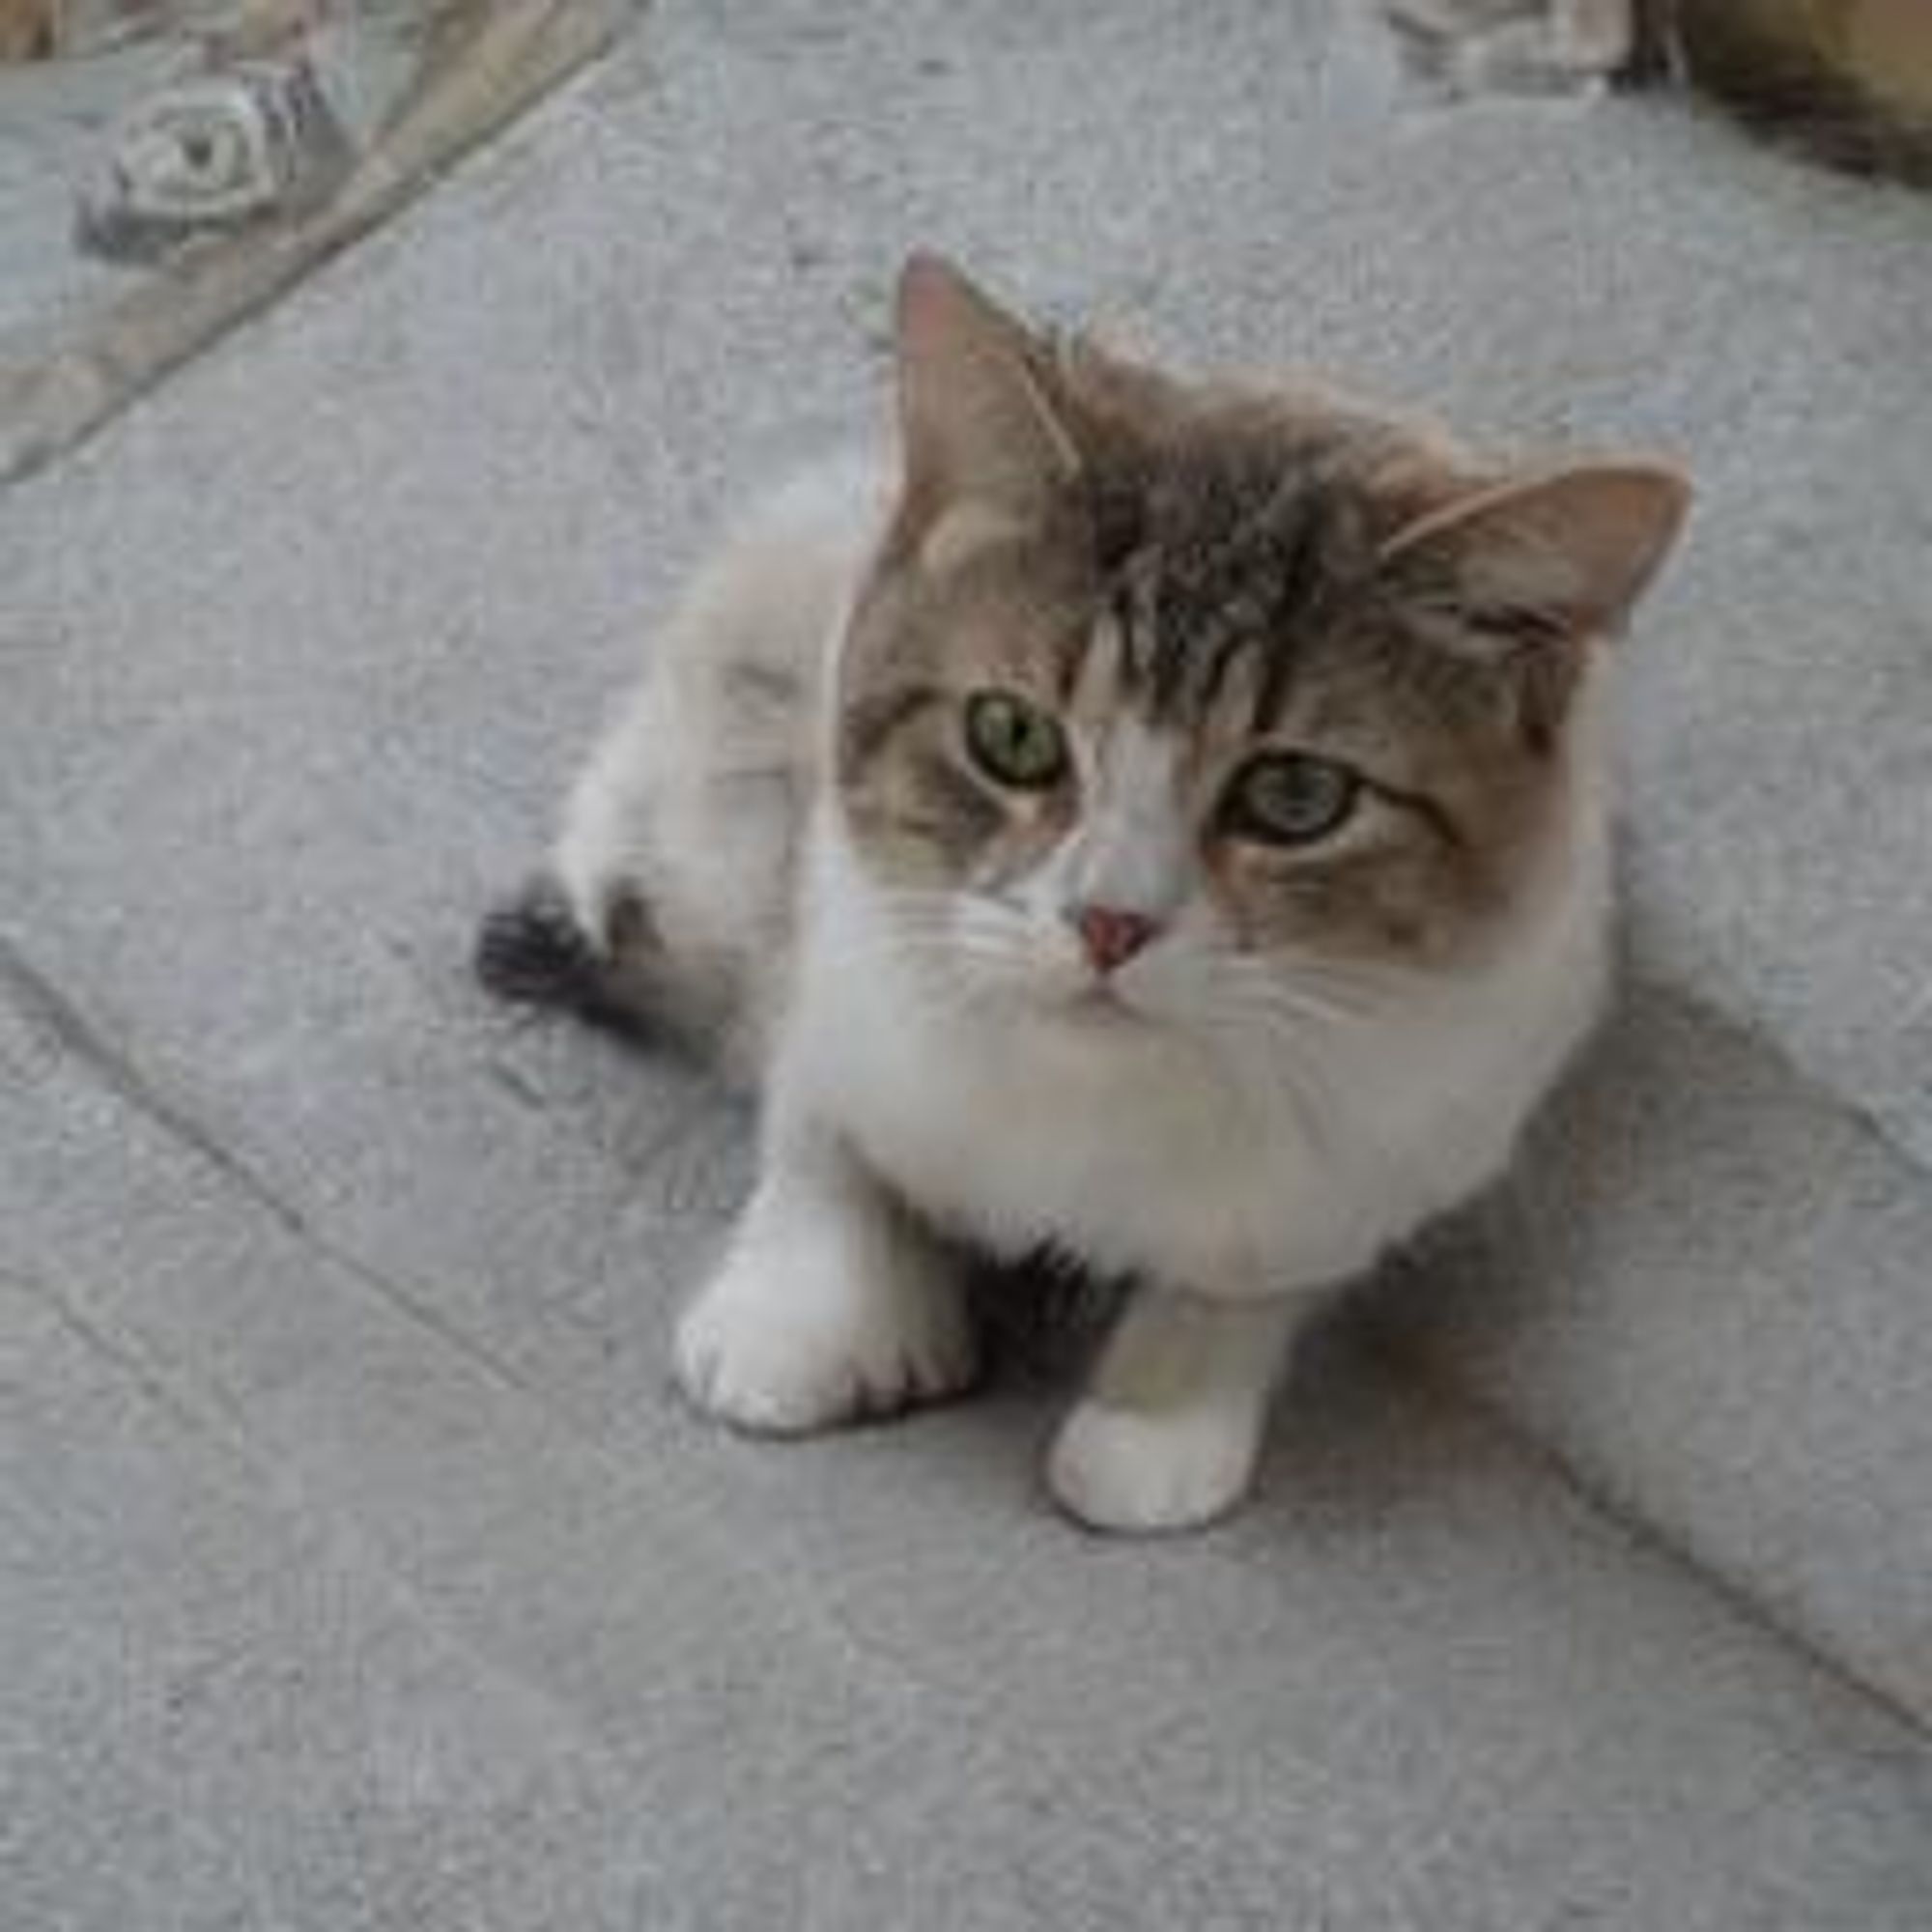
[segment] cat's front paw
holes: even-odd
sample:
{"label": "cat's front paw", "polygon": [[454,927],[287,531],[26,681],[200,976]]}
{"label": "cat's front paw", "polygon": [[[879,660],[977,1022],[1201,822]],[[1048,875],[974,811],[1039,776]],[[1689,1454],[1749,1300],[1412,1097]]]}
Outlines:
{"label": "cat's front paw", "polygon": [[738,1429],[756,1434],[800,1435],[945,1398],[969,1386],[976,1373],[976,1349],[964,1300],[948,1269],[934,1257],[884,1273],[854,1267],[839,1244],[816,1254],[810,1243],[788,1255],[767,1247],[733,1257],[685,1315],[678,1328],[674,1354],[678,1382],[695,1406]]}
{"label": "cat's front paw", "polygon": [[1263,1410],[1248,1405],[1192,1405],[1164,1409],[1128,1409],[1091,1397],[1079,1403],[1064,1421],[1047,1459],[1046,1478],[1054,1497],[1074,1519],[1094,1529],[1129,1534],[1194,1529],[1215,1520],[1239,1502],[1249,1486],[1262,1443]]}

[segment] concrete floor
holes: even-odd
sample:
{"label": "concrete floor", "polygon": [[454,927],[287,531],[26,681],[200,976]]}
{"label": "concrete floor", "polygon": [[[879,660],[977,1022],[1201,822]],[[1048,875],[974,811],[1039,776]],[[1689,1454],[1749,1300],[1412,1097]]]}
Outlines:
{"label": "concrete floor", "polygon": [[[0,506],[0,1896],[8,1928],[1194,1927],[1919,1932],[1932,1888],[1932,1750],[1922,1730],[1768,1628],[1746,1604],[1577,1495],[1542,1453],[1336,1339],[1292,1390],[1258,1506],[1202,1541],[1125,1548],[1073,1533],[1039,1499],[1032,1467],[1055,1397],[1031,1383],[911,1424],[782,1450],[730,1440],[686,1415],[665,1382],[667,1322],[746,1183],[745,1122],[689,1070],[489,1009],[466,979],[471,921],[539,845],[555,791],[702,531],[744,484],[878,409],[885,289],[907,245],[950,246],[995,286],[1067,314],[1107,306],[1194,360],[1306,357],[1499,432],[1694,447],[1708,487],[1787,530],[1857,399],[1838,349],[1887,341],[1923,277],[1922,205],[1816,180],[1658,105],[1489,109],[1463,121],[1392,112],[1362,43],[1318,4],[756,4],[681,5],[431,198]],[[1915,1091],[1876,1039],[1761,972],[1762,898],[1691,922],[1719,855],[1678,839],[1682,798],[1645,819],[1651,967],[1725,973],[1746,1021],[1788,1021],[1825,1078],[1877,1081],[1873,1118],[1917,1122]],[[1660,606],[1656,666],[1634,694],[1639,774],[1738,744],[1722,696],[1667,655],[1740,582],[1737,524]],[[1765,240],[1789,231],[1815,258],[1871,264],[1880,292],[1798,312]],[[1773,319],[1736,352],[1739,290]],[[1822,690],[1828,720],[1868,697]]]}

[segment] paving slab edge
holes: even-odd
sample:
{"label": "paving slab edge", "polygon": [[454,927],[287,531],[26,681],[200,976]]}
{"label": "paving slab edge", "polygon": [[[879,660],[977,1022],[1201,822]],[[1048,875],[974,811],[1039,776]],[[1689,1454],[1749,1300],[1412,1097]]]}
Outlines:
{"label": "paving slab edge", "polygon": [[[1711,1537],[1709,1515],[1672,1506],[1648,1473],[1583,1424],[1566,1433],[1533,1400],[1545,1363],[1517,1364],[1483,1334],[1485,1302],[1513,1292],[1526,1262],[1532,1275],[1543,1259],[1533,1245],[1519,1252],[1512,1191],[1548,1156],[1536,1146],[1574,1098],[1603,1074],[1614,1078],[1618,1031],[1680,1027],[1727,1043],[1776,1094],[1750,1102],[1759,1120],[1786,1109],[1845,1132],[1878,1172],[1892,1173],[1912,1198],[1932,1213],[1932,1171],[1870,1110],[1810,1075],[1772,1031],[1681,980],[1631,961],[1625,965],[1616,1011],[1603,1040],[1575,1071],[1575,1094],[1560,1094],[1533,1126],[1524,1157],[1497,1190],[1434,1228],[1363,1294],[1365,1322],[1378,1350],[1428,1385],[1486,1416],[1524,1452],[1549,1463],[1591,1506],[1704,1578],[1741,1609],[1920,1736],[1932,1740],[1932,1688],[1908,1631],[1849,1628],[1817,1597],[1804,1569],[1758,1561],[1748,1543]],[[1617,1210],[1629,1216],[1649,1210],[1628,1201]],[[1560,1325],[1564,1317],[1552,1307],[1544,1320]],[[1499,1258],[1506,1280],[1492,1278]]]}

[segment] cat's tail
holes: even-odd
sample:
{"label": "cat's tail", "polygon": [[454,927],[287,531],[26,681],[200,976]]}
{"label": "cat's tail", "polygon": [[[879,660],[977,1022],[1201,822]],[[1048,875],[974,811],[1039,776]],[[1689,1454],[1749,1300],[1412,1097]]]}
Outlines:
{"label": "cat's tail", "polygon": [[649,976],[639,970],[639,956],[655,949],[648,908],[629,896],[612,913],[606,935],[587,932],[561,886],[550,875],[539,875],[515,895],[487,912],[478,928],[473,956],[475,975],[486,990],[507,1003],[553,1008],[634,1039],[656,1044],[665,1035],[650,990]]}

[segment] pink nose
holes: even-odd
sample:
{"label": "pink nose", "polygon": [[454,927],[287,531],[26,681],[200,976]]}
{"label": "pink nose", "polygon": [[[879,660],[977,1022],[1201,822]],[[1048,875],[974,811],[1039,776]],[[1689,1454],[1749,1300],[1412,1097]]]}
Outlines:
{"label": "pink nose", "polygon": [[1112,973],[1137,954],[1159,934],[1159,922],[1137,913],[1104,906],[1079,907],[1073,921],[1094,967],[1102,974]]}

